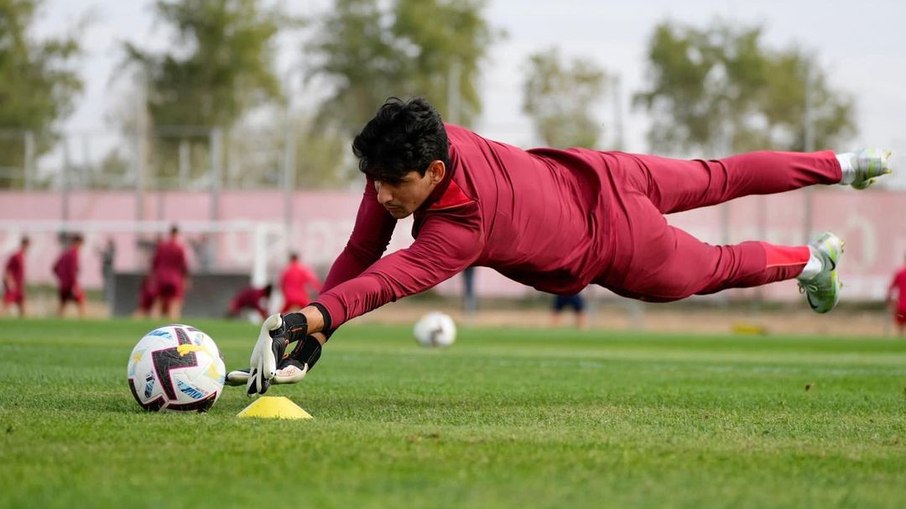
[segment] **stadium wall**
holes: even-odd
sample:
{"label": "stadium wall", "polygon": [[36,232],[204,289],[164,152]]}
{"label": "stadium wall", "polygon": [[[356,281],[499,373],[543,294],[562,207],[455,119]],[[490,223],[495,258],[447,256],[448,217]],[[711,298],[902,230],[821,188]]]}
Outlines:
{"label": "stadium wall", "polygon": [[[60,249],[58,232],[81,230],[87,239],[82,254],[82,283],[88,289],[102,286],[100,251],[109,238],[116,244],[115,270],[119,272],[142,271],[147,265],[147,257],[137,241],[155,232],[162,233],[173,223],[181,224],[188,242],[213,232],[213,225],[233,225],[217,233],[212,260],[216,270],[252,272],[257,249],[252,237],[255,224],[281,233],[268,243],[267,272],[269,279],[278,274],[288,250],[297,250],[305,262],[315,267],[322,276],[345,244],[353,225],[362,192],[296,192],[291,195],[291,209],[287,215],[286,194],[280,190],[247,191],[222,191],[215,198],[207,191],[147,192],[140,200],[134,192],[71,191],[66,197],[57,192],[0,192],[0,255],[4,261],[16,248],[21,234],[31,234],[33,241],[27,260],[28,284],[53,284],[51,266]],[[757,239],[780,244],[799,245],[814,232],[833,230],[846,240],[846,254],[840,270],[848,299],[882,300],[893,271],[902,264],[906,250],[906,222],[899,218],[906,217],[906,193],[878,190],[859,192],[841,188],[817,188],[779,195],[748,197],[720,206],[670,215],[669,222],[715,245]],[[509,281],[490,269],[476,270],[476,290],[482,296],[523,296],[535,293],[531,288]],[[798,298],[794,283],[784,282],[761,289],[736,290],[730,295],[745,298],[757,295],[771,300]],[[411,220],[398,225],[389,251],[403,248],[411,242]],[[439,286],[441,293],[459,294],[461,283],[457,277]],[[189,249],[193,271],[201,270],[200,253]],[[806,215],[806,200],[812,201],[811,220]]]}

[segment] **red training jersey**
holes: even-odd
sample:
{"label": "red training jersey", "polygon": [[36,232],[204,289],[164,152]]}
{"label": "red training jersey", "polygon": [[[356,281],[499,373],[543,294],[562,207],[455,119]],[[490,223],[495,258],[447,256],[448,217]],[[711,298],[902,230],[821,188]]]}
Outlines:
{"label": "red training jersey", "polygon": [[77,287],[77,280],[79,269],[79,250],[74,246],[65,250],[57,259],[52,269],[58,280],[59,287],[62,289],[72,289]]}
{"label": "red training jersey", "polygon": [[253,308],[257,309],[260,305],[261,300],[267,297],[265,289],[263,288],[248,287],[236,294],[232,300],[232,305],[235,309],[248,308]]}
{"label": "red training jersey", "polygon": [[[350,240],[331,268],[317,302],[328,312],[331,328],[391,301],[427,290],[470,266],[487,266],[516,281],[554,294],[573,294],[607,274],[612,250],[607,232],[607,204],[602,191],[611,175],[601,163],[601,152],[584,149],[555,150],[546,148],[526,150],[484,138],[464,128],[447,124],[446,129],[450,144],[450,166],[444,179],[414,215],[413,244],[382,258],[397,221],[378,203],[373,181],[368,178]],[[629,154],[607,153],[616,160]]]}
{"label": "red training jersey", "polygon": [[5,288],[8,290],[21,291],[24,287],[24,273],[25,269],[24,264],[24,252],[20,249],[7,260],[4,271],[4,287],[7,287],[7,279],[11,279],[14,285],[14,288]]}
{"label": "red training jersey", "polygon": [[899,270],[894,276],[889,286],[889,296],[895,288],[898,294],[897,305],[896,312],[906,314],[906,267]]}
{"label": "red training jersey", "polygon": [[182,244],[175,240],[167,240],[159,243],[156,249],[152,262],[152,271],[154,282],[159,285],[168,285],[177,286],[181,285],[184,279],[188,274],[188,268],[185,250]]}
{"label": "red training jersey", "polygon": [[286,301],[305,305],[309,300],[307,289],[309,286],[316,292],[321,290],[321,283],[315,275],[308,267],[297,261],[289,263],[281,275],[280,283],[282,292]]}

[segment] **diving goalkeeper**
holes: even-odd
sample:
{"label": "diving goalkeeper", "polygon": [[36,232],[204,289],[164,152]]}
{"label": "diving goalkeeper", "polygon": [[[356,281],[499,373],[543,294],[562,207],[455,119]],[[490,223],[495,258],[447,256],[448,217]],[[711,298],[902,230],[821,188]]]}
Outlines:
{"label": "diving goalkeeper", "polygon": [[[734,245],[710,245],[669,224],[663,215],[717,204],[745,195],[778,193],[816,184],[842,184],[861,189],[888,172],[889,153],[873,149],[839,154],[829,151],[810,153],[756,152],[715,160],[676,160],[656,156],[578,149],[521,149],[484,138],[464,128],[443,123],[437,111],[424,99],[401,100],[391,97],[355,138],[352,147],[365,179],[364,193],[349,242],[332,266],[317,301],[295,313],[269,316],[250,357],[250,369],[230,372],[228,382],[246,385],[248,394],[263,394],[271,383],[299,382],[315,364],[329,335],[346,322],[390,302],[427,290],[471,266],[487,266],[514,280],[551,294],[575,294],[589,284],[598,284],[622,296],[652,302],[667,302],[731,288],[751,287],[797,278],[809,305],[817,313],[829,312],[837,303],[841,286],[836,269],[843,251],[843,240],[831,233],[824,233],[808,245],[782,246],[753,240]],[[383,257],[397,220],[413,215],[413,244]]]}

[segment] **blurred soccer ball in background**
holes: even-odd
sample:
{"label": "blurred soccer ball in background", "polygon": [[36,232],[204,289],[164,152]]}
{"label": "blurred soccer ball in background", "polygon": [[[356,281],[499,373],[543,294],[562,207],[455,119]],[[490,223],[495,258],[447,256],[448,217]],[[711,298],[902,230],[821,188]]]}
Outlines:
{"label": "blurred soccer ball in background", "polygon": [[414,335],[418,343],[424,347],[448,347],[455,341],[456,335],[456,326],[454,321],[448,314],[437,311],[433,311],[426,314],[417,321],[414,327]]}
{"label": "blurred soccer ball in background", "polygon": [[152,330],[142,337],[130,355],[127,367],[127,377],[130,389],[137,402],[146,410],[206,411],[214,405],[222,392],[224,384],[225,366],[218,348],[212,338],[200,330],[187,325],[173,324]]}

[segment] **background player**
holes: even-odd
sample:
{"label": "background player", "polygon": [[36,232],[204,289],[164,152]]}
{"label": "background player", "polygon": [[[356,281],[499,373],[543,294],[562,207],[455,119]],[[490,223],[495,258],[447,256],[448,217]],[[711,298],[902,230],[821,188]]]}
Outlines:
{"label": "background player", "polygon": [[27,237],[21,237],[19,249],[9,257],[4,267],[3,280],[4,291],[2,304],[3,308],[3,313],[6,314],[9,305],[17,305],[20,318],[26,316],[25,292],[25,256],[30,245],[30,239]]}
{"label": "background player", "polygon": [[178,227],[174,224],[170,230],[168,238],[158,243],[152,261],[151,271],[155,298],[159,300],[161,308],[161,314],[171,320],[176,320],[181,316],[183,301],[189,273],[185,249],[180,240]]}
{"label": "background player", "polygon": [[290,311],[296,311],[308,305],[311,300],[309,294],[309,290],[317,293],[322,287],[321,283],[312,270],[301,262],[297,253],[293,252],[290,254],[288,264],[283,271],[280,278],[281,290],[283,294],[284,302],[280,313],[286,313]]}
{"label": "background player", "polygon": [[576,323],[576,327],[582,329],[588,329],[588,322],[585,299],[580,292],[569,295],[555,295],[552,304],[552,315],[551,320],[552,326],[557,327],[560,325],[563,312],[566,308],[570,308],[574,312]]}
{"label": "background player", "polygon": [[258,288],[250,286],[239,291],[231,300],[227,314],[228,317],[233,318],[239,317],[244,310],[252,310],[257,311],[262,320],[266,319],[268,315],[268,307],[273,287],[270,283],[262,288]]}
{"label": "background player", "polygon": [[74,234],[68,239],[69,245],[56,260],[53,266],[53,271],[58,281],[58,313],[60,317],[64,316],[66,304],[71,301],[76,304],[79,317],[84,317],[85,311],[85,296],[79,284],[80,260],[79,261],[80,251],[83,244],[83,238],[81,234]]}
{"label": "background player", "polygon": [[894,321],[898,335],[902,336],[906,327],[906,265],[896,272],[888,288],[887,299],[889,307],[892,312]]}

